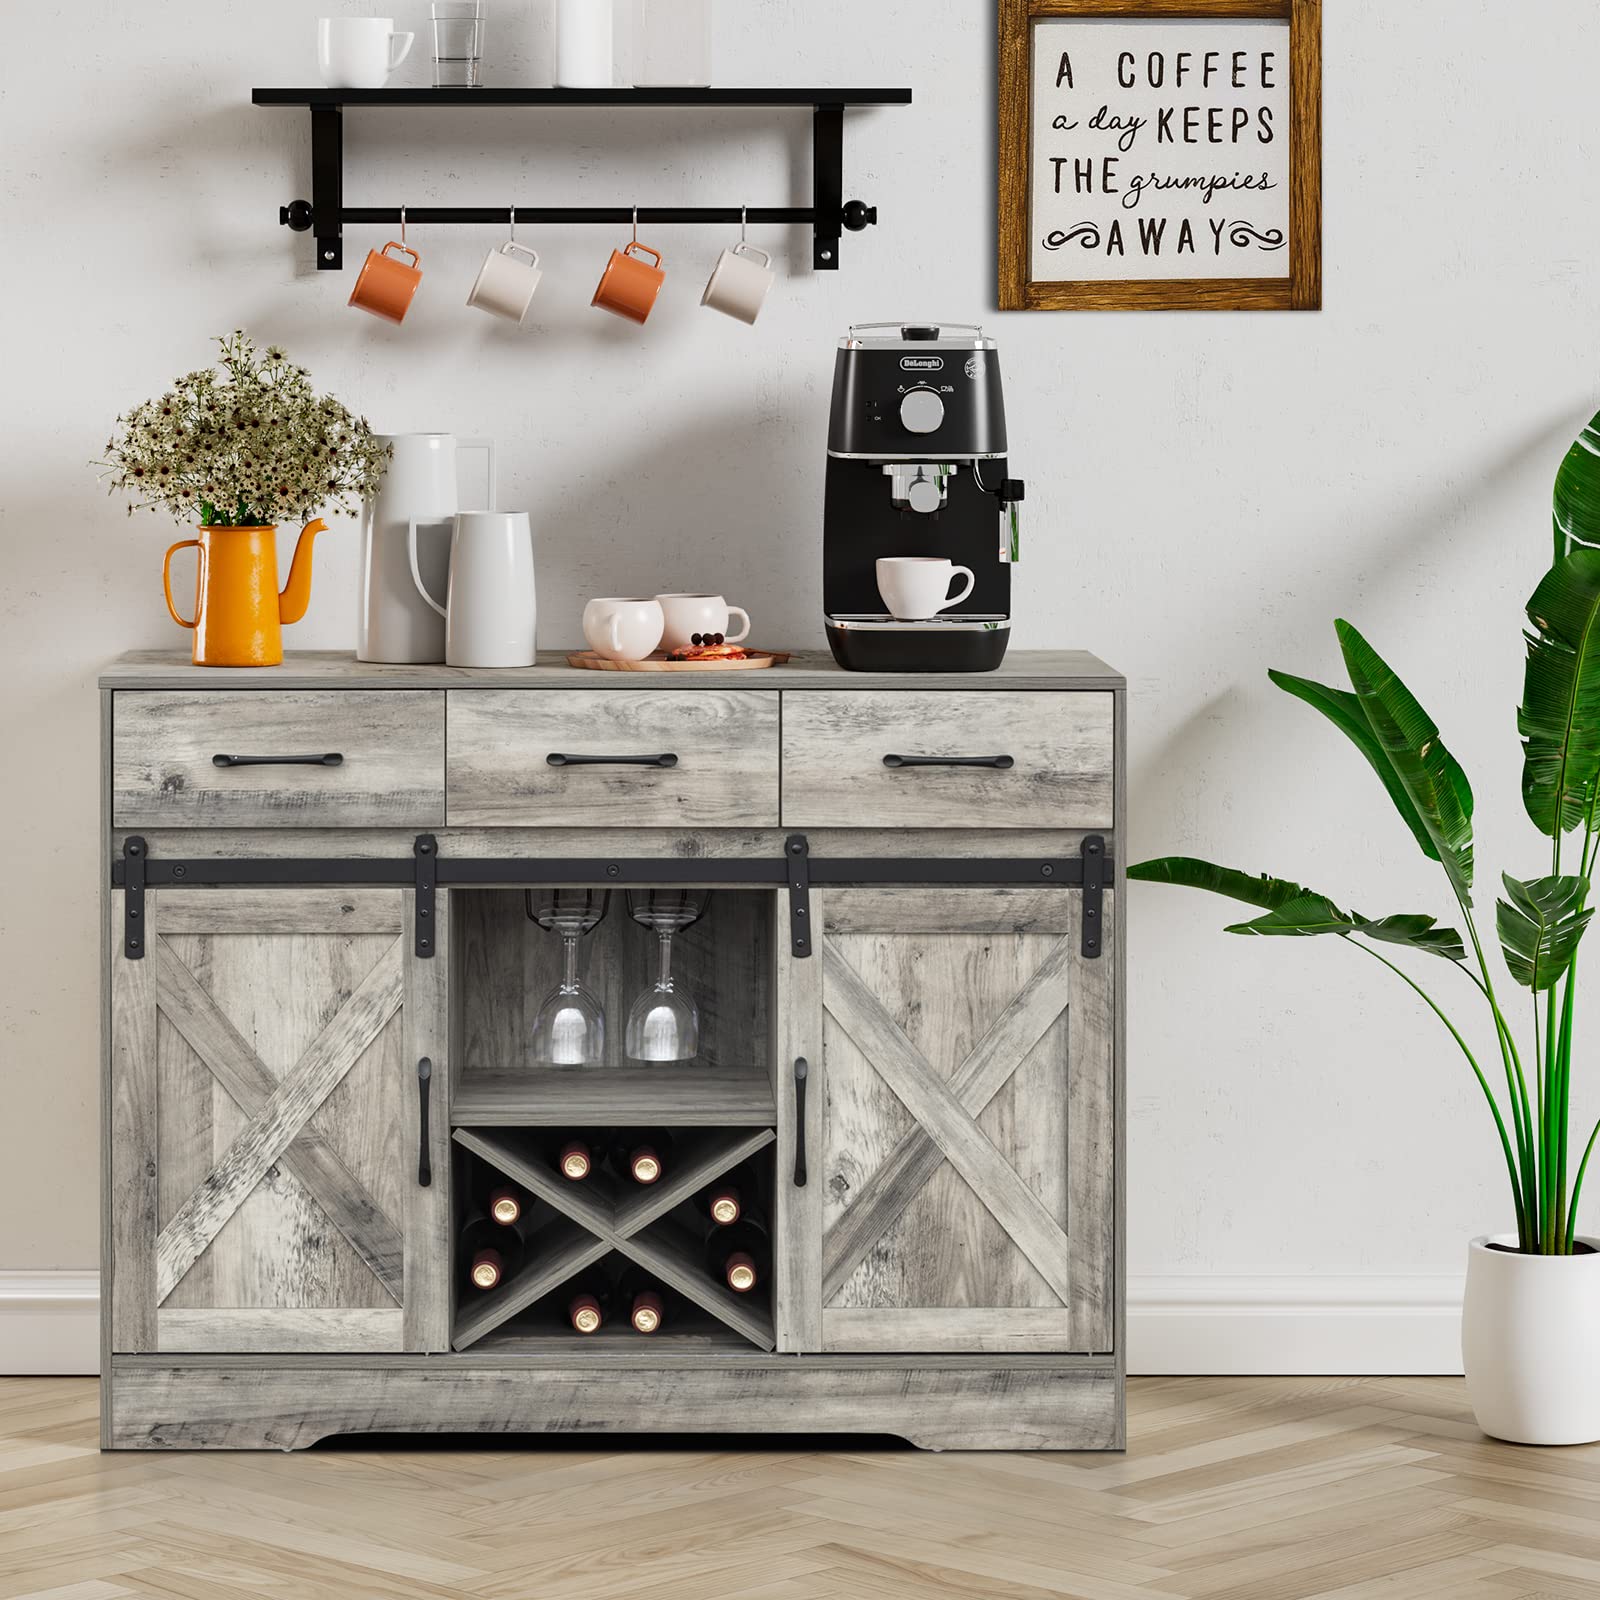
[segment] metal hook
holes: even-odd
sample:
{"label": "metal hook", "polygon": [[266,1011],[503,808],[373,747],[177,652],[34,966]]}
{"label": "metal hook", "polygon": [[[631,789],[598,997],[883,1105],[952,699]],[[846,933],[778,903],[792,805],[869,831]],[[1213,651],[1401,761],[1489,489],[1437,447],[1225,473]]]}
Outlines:
{"label": "metal hook", "polygon": [[748,207],[741,207],[741,244],[747,243],[747,229]]}
{"label": "metal hook", "polygon": [[638,208],[636,204],[632,209],[632,242],[636,245],[638,242]]}
{"label": "metal hook", "polygon": [[516,209],[514,206],[510,208],[510,242],[515,244],[516,216]]}
{"label": "metal hook", "polygon": [[403,249],[407,247],[406,230],[406,208],[403,204],[400,209],[400,243]]}

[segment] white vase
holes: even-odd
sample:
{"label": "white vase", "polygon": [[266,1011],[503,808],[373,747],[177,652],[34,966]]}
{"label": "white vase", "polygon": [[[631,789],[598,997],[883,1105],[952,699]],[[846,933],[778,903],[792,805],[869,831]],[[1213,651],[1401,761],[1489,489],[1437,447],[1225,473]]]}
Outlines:
{"label": "white vase", "polygon": [[493,507],[493,445],[487,440],[459,440],[449,433],[379,436],[394,451],[378,493],[363,504],[362,521],[361,594],[358,621],[357,660],[398,665],[436,663],[445,661],[445,623],[418,592],[411,574],[411,529],[416,528],[417,561],[422,576],[432,593],[446,592],[454,517],[462,508]]}
{"label": "white vase", "polygon": [[[1517,1254],[1515,1235],[1475,1238],[1469,1246],[1462,1343],[1469,1397],[1480,1428],[1493,1438],[1530,1445],[1571,1445],[1600,1441],[1600,1240],[1583,1238],[1597,1253],[1567,1257]],[[1491,1244],[1512,1246],[1510,1250],[1489,1249]]]}

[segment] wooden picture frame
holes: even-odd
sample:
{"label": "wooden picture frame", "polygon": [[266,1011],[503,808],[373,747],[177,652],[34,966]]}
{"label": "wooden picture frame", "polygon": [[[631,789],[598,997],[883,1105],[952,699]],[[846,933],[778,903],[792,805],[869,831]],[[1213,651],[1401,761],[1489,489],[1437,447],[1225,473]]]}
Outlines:
{"label": "wooden picture frame", "polygon": [[[1321,0],[999,0],[998,192],[999,304],[1001,310],[1316,310],[1321,308]],[[1057,20],[1202,21],[1282,21],[1289,27],[1287,227],[1272,236],[1287,235],[1287,277],[1144,276],[1048,279],[1037,277],[1033,234],[1035,114],[1034,38],[1038,24]]]}

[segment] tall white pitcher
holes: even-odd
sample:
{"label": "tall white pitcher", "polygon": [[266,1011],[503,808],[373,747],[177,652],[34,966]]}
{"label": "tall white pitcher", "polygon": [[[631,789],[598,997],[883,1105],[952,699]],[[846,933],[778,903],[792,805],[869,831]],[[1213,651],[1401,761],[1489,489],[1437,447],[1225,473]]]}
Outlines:
{"label": "tall white pitcher", "polygon": [[447,587],[454,517],[461,509],[492,509],[495,503],[494,449],[491,440],[459,440],[449,433],[379,436],[394,451],[378,494],[364,503],[362,519],[362,563],[357,658],[366,662],[401,664],[441,663],[446,655],[445,623],[419,592],[412,576],[411,545],[415,540],[417,566],[432,591],[443,593]]}

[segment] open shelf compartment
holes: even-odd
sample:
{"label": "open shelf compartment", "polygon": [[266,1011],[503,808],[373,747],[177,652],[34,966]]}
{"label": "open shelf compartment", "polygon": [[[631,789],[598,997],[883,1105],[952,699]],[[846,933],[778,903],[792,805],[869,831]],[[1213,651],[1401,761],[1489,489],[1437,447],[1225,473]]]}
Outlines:
{"label": "open shelf compartment", "polygon": [[702,920],[673,939],[673,977],[700,1009],[701,1052],[692,1062],[653,1064],[634,1062],[623,1055],[623,1020],[634,997],[650,984],[655,956],[655,937],[628,916],[624,890],[613,890],[606,918],[578,945],[581,970],[608,1017],[606,1060],[589,1067],[538,1066],[527,1059],[537,1009],[560,978],[561,940],[528,921],[522,889],[456,890],[453,937],[461,954],[461,1075],[452,1096],[452,1122],[463,1127],[561,1127],[617,1123],[680,1127],[771,1127],[776,1115],[770,1071],[770,970],[773,909],[771,890],[717,889]]}
{"label": "open shelf compartment", "polygon": [[[601,1172],[578,1185],[563,1179],[549,1165],[537,1140],[525,1130],[456,1128],[457,1144],[550,1205],[562,1219],[544,1231],[550,1241],[505,1284],[459,1309],[451,1343],[464,1350],[502,1329],[499,1347],[512,1337],[537,1337],[545,1349],[559,1333],[537,1305],[567,1281],[613,1252],[633,1262],[727,1331],[767,1352],[776,1347],[769,1285],[759,1296],[740,1296],[707,1274],[690,1231],[671,1213],[709,1183],[774,1142],[774,1130],[702,1131],[681,1142],[672,1166],[658,1184],[626,1192]],[[587,1351],[637,1347],[641,1340],[605,1340],[564,1334]],[[526,1312],[525,1334],[509,1325]],[[666,1345],[672,1334],[656,1336]]]}

